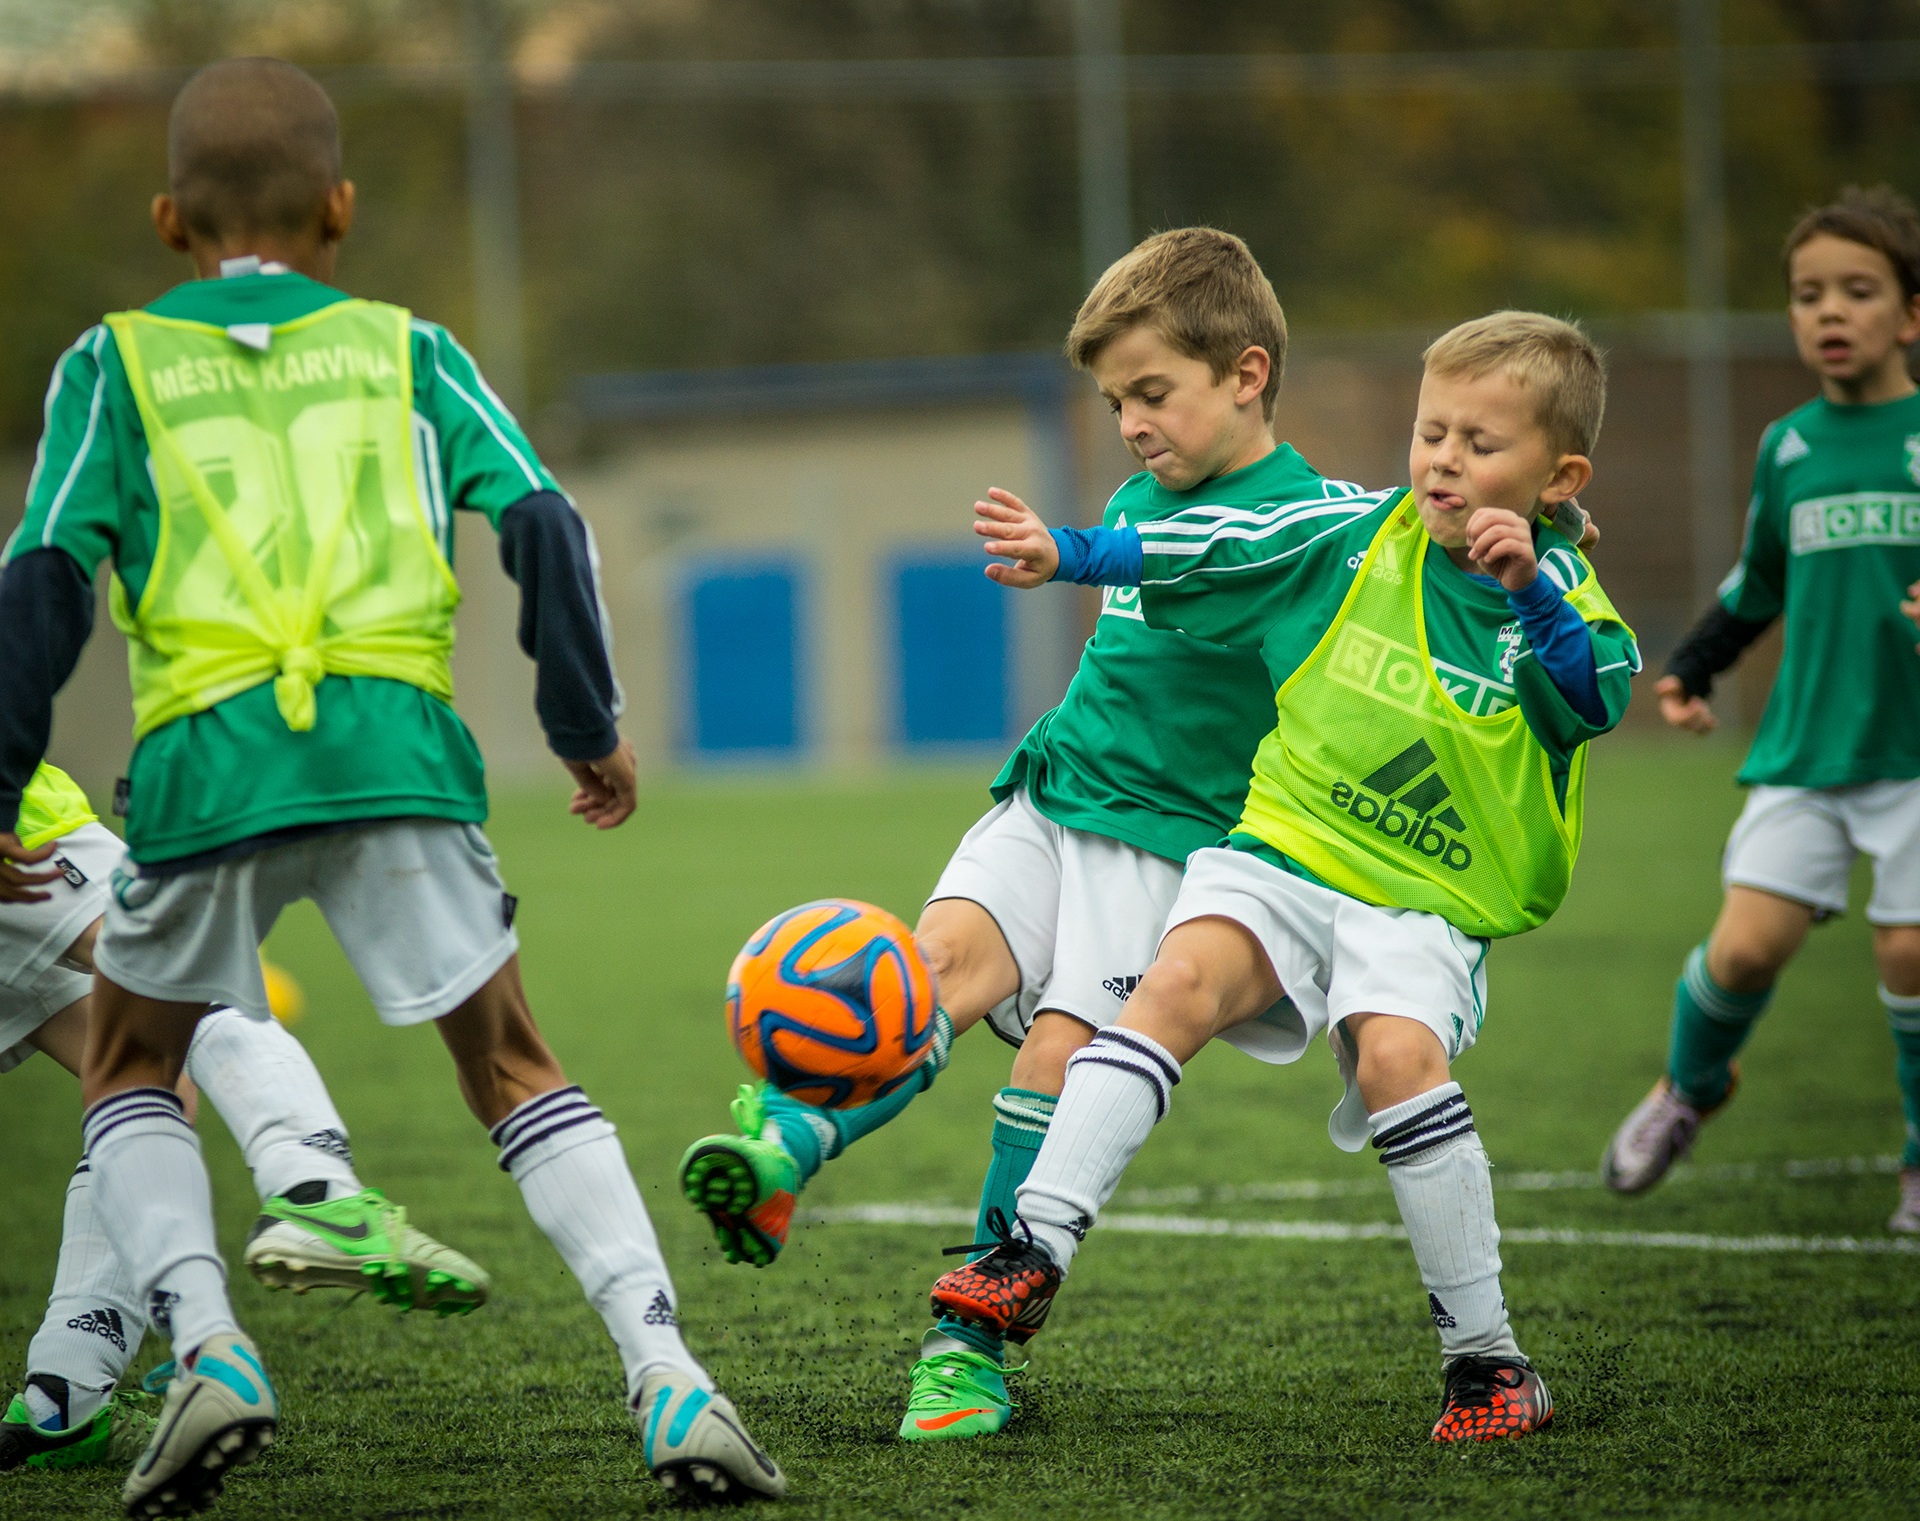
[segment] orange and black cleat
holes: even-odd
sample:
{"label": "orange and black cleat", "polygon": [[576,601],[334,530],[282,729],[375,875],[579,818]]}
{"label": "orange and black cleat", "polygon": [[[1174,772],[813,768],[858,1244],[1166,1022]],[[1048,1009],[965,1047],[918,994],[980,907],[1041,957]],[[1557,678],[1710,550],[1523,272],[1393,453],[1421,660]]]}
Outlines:
{"label": "orange and black cleat", "polygon": [[948,1249],[948,1255],[991,1248],[985,1255],[938,1278],[930,1294],[932,1312],[988,1328],[1016,1344],[1024,1344],[1042,1329],[1062,1279],[1050,1255],[1034,1240],[1024,1222],[1016,1220],[1010,1229],[1001,1210],[992,1209],[986,1223],[997,1239]]}
{"label": "orange and black cleat", "polygon": [[1553,1401],[1544,1381],[1525,1359],[1465,1356],[1453,1360],[1446,1366],[1442,1414],[1432,1430],[1432,1440],[1441,1443],[1490,1440],[1528,1435],[1545,1428],[1553,1417]]}

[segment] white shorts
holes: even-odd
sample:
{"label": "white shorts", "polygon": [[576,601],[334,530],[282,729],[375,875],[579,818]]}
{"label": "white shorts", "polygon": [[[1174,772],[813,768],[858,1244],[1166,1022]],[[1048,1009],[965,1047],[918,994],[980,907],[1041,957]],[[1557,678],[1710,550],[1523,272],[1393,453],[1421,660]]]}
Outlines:
{"label": "white shorts", "polygon": [[1824,917],[1845,913],[1853,860],[1862,852],[1873,860],[1874,886],[1865,912],[1869,924],[1920,925],[1920,780],[1888,780],[1835,790],[1756,785],[1730,835],[1723,860],[1723,884],[1751,887],[1809,905]]}
{"label": "white shorts", "polygon": [[1116,1023],[1127,999],[1152,962],[1168,911],[1179,891],[1181,865],[1105,836],[1058,825],[1044,817],[1020,788],[970,828],[927,901],[957,898],[976,902],[995,920],[1012,953],[1021,978],[1020,991],[988,1014],[994,1032],[1018,1046],[1040,1010],[1063,1012],[1097,1029]]}
{"label": "white shorts", "polygon": [[1415,1019],[1435,1032],[1451,1062],[1474,1044],[1485,1013],[1487,940],[1465,934],[1434,913],[1377,907],[1290,874],[1245,851],[1209,847],[1188,858],[1186,875],[1167,921],[1167,930],[1200,917],[1226,917],[1249,931],[1265,952],[1287,997],[1256,1020],[1225,1032],[1222,1038],[1261,1060],[1279,1064],[1294,1062],[1324,1033],[1333,1049],[1348,1090],[1329,1121],[1331,1139],[1344,1150],[1359,1151],[1368,1141],[1367,1110],[1357,1090],[1351,1046],[1340,1026],[1351,1014],[1378,1013]]}
{"label": "white shorts", "polygon": [[24,1039],[59,1012],[88,994],[92,976],[60,963],[61,954],[105,911],[109,878],[126,853],[122,840],[98,823],[85,825],[60,838],[48,866],[58,866],[64,875],[42,889],[52,894],[50,902],[0,905],[0,1073],[12,1069],[34,1051]]}
{"label": "white shorts", "polygon": [[258,948],[285,907],[305,897],[315,901],[386,1025],[409,1025],[435,1019],[461,1005],[515,954],[519,945],[511,924],[514,901],[504,892],[493,852],[479,826],[448,821],[400,818],[274,847],[232,861],[167,876],[143,876],[131,863],[116,873],[95,955],[97,970],[131,992],[166,1001],[228,1004],[260,1020],[270,1017]]}

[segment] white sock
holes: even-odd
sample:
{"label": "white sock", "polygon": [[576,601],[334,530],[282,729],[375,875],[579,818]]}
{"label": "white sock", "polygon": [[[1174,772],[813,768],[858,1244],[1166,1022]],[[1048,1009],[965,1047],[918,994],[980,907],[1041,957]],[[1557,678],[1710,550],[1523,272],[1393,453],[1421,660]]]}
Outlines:
{"label": "white sock", "polygon": [[209,1184],[195,1133],[185,1120],[179,1098],[168,1089],[142,1088],[116,1094],[93,1105],[83,1118],[95,1213],[117,1256],[130,1267],[134,1287],[151,1323],[169,1337],[183,1364],[213,1333],[238,1330],[226,1293],[225,1267],[215,1241]]}
{"label": "white sock", "polygon": [[1448,1359],[1466,1355],[1519,1357],[1500,1283],[1501,1266],[1488,1159],[1459,1084],[1451,1082],[1368,1117],[1375,1148],[1381,1152],[1428,1296],[1428,1307]]}
{"label": "white sock", "polygon": [[200,1020],[185,1062],[188,1074],[216,1108],[241,1147],[262,1201],[285,1194],[301,1183],[320,1181],[327,1185],[326,1197],[343,1197],[360,1191],[345,1127],[314,1064],[301,1043],[273,1019],[255,1020],[234,1009],[215,1009]]}
{"label": "white sock", "polygon": [[1167,1112],[1172,1088],[1180,1081],[1181,1067],[1169,1051],[1143,1033],[1119,1027],[1104,1028],[1068,1060],[1064,1087],[1030,1174],[1017,1190],[1018,1215],[1065,1276],[1079,1245],[1153,1127]]}
{"label": "white sock", "polygon": [[532,1217],[582,1285],[589,1303],[600,1313],[623,1359],[630,1400],[638,1397],[642,1379],[650,1370],[669,1369],[687,1374],[709,1391],[715,1386],[687,1348],[677,1326],[673,1286],[653,1228],[614,1129],[577,1086],[545,1093],[519,1106],[490,1133],[501,1151],[500,1166],[518,1182]]}
{"label": "white sock", "polygon": [[[95,1209],[90,1168],[83,1160],[69,1182],[55,1280],[42,1323],[28,1347],[26,1399],[35,1424],[54,1430],[83,1424],[102,1406],[139,1349],[146,1327],[142,1296],[104,1234]],[[63,1412],[44,1388],[30,1382],[37,1377],[64,1381],[66,1396]]]}

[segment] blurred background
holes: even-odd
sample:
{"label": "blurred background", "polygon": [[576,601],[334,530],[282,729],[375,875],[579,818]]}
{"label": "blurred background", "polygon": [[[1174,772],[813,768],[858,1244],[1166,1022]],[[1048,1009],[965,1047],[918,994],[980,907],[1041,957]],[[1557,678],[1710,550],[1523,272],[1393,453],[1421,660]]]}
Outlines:
{"label": "blurred background", "polygon": [[[634,739],[650,768],[778,763],[845,769],[996,754],[1063,690],[1097,608],[1077,592],[1017,598],[983,580],[968,529],[970,501],[990,484],[1020,490],[1054,521],[1092,522],[1129,467],[1103,406],[1059,358],[1060,341],[1092,276],[1149,230],[1204,221],[1247,237],[1287,307],[1294,339],[1277,428],[1325,472],[1381,487],[1401,481],[1420,349],[1453,322],[1508,304],[1580,317],[1609,347],[1614,384],[1589,507],[1605,528],[1600,571],[1657,663],[1735,556],[1752,450],[1762,424],[1813,393],[1786,337],[1779,248],[1793,218],[1849,181],[1920,187],[1920,0],[756,0],[0,0],[0,171],[10,226],[0,245],[0,534],[17,522],[50,366],[103,311],[144,303],[188,273],[150,231],[171,94],[198,63],[270,51],[311,67],[338,100],[362,212],[340,263],[340,283],[446,323],[469,345],[596,528]],[[459,700],[498,777],[544,772],[527,663],[513,646],[514,590],[497,571],[484,522],[463,527]],[[128,725],[121,641],[103,626],[61,707],[54,755],[101,792],[124,765]],[[1761,651],[1726,702],[1755,716],[1771,666]]]}

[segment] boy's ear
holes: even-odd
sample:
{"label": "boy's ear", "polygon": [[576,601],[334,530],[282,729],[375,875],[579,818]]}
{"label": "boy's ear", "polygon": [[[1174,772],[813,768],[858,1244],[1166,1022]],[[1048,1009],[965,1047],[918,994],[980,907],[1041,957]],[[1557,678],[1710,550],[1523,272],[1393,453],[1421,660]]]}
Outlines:
{"label": "boy's ear", "polygon": [[162,193],[155,196],[151,202],[150,213],[157,233],[163,243],[174,251],[182,254],[189,252],[189,243],[186,229],[175,202],[170,195]]}
{"label": "boy's ear", "polygon": [[342,180],[329,189],[322,215],[321,229],[323,242],[331,244],[341,242],[350,230],[356,210],[356,188],[351,180]]}
{"label": "boy's ear", "polygon": [[1579,454],[1565,454],[1559,457],[1555,471],[1539,494],[1539,499],[1543,504],[1556,505],[1579,495],[1593,479],[1593,467],[1589,458]]}
{"label": "boy's ear", "polygon": [[1272,368],[1271,357],[1263,347],[1253,345],[1243,350],[1236,361],[1234,374],[1235,384],[1235,404],[1241,406],[1258,402],[1265,390]]}
{"label": "boy's ear", "polygon": [[1897,335],[1897,341],[1904,347],[1909,347],[1920,341],[1920,293],[1907,299],[1906,306],[1905,320]]}

